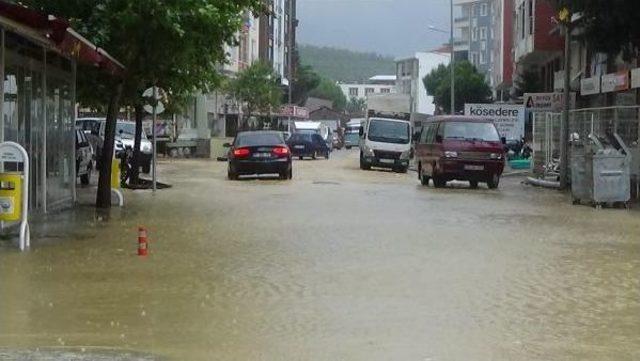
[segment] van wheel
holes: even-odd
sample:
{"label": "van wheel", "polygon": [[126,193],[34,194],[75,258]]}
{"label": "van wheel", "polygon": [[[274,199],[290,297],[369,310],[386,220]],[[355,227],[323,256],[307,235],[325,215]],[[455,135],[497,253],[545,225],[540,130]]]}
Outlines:
{"label": "van wheel", "polygon": [[423,172],[422,167],[420,167],[419,170],[419,177],[420,181],[423,186],[428,186],[430,178],[426,175]]}
{"label": "van wheel", "polygon": [[479,182],[474,180],[468,182],[470,183],[470,188],[475,189],[479,188],[478,187]]}
{"label": "van wheel", "polygon": [[497,174],[493,174],[495,175],[492,175],[491,179],[487,181],[487,184],[490,189],[497,189],[499,185],[500,180],[500,176]]}
{"label": "van wheel", "polygon": [[365,170],[370,170],[371,168],[371,166],[364,161],[364,159],[361,153],[360,158],[360,169]]}
{"label": "van wheel", "polygon": [[433,178],[434,186],[437,188],[444,188],[446,185],[446,180],[443,178],[439,176],[434,175]]}

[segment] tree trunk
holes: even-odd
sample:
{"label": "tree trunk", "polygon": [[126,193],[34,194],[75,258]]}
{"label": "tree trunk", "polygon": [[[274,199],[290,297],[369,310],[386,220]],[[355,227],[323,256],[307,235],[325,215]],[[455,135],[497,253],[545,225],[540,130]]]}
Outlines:
{"label": "tree trunk", "polygon": [[116,128],[116,124],[118,116],[121,96],[122,96],[123,86],[122,82],[119,82],[111,95],[106,120],[105,131],[105,135],[101,157],[99,173],[98,187],[96,199],[96,208],[111,208],[111,167],[114,150],[114,143]]}
{"label": "tree trunk", "polygon": [[144,115],[144,111],[143,106],[139,104],[135,106],[135,123],[136,123],[134,144],[133,155],[133,161],[131,173],[129,181],[132,184],[139,184],[139,173],[141,162],[141,150],[142,122]]}

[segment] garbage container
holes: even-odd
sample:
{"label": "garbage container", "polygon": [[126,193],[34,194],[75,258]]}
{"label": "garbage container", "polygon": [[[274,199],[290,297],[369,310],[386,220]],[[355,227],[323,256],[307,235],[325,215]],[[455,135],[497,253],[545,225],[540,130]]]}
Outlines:
{"label": "garbage container", "polygon": [[618,149],[609,144],[605,145],[597,136],[590,135],[587,144],[573,145],[571,151],[571,167],[572,195],[574,203],[586,202],[598,206],[609,203],[627,203],[631,197],[630,174],[631,157],[628,149],[619,136],[614,135],[620,147]]}

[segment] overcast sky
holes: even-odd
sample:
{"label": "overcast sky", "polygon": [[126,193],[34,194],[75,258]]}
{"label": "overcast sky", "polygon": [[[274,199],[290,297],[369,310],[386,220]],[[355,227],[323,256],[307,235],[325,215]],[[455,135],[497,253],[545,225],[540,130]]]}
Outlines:
{"label": "overcast sky", "polygon": [[407,56],[417,51],[435,48],[448,41],[449,35],[428,30],[428,26],[432,25],[446,30],[449,26],[449,0],[297,0],[300,23],[298,30],[298,42],[303,44],[324,45],[363,51],[370,51],[396,57]]}

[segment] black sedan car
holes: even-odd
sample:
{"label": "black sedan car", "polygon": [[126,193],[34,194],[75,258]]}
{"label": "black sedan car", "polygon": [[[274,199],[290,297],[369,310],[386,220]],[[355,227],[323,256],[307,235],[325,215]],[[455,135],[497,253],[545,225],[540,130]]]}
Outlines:
{"label": "black sedan car", "polygon": [[292,162],[291,153],[280,132],[272,131],[248,131],[238,133],[234,140],[233,144],[224,144],[229,148],[228,157],[228,178],[231,180],[237,180],[240,175],[278,174],[281,179],[292,179]]}
{"label": "black sedan car", "polygon": [[329,158],[331,150],[323,138],[317,133],[298,132],[292,134],[287,143],[291,151],[293,156],[298,156],[300,160],[304,157],[310,157],[314,159],[320,156],[324,156],[327,160]]}

